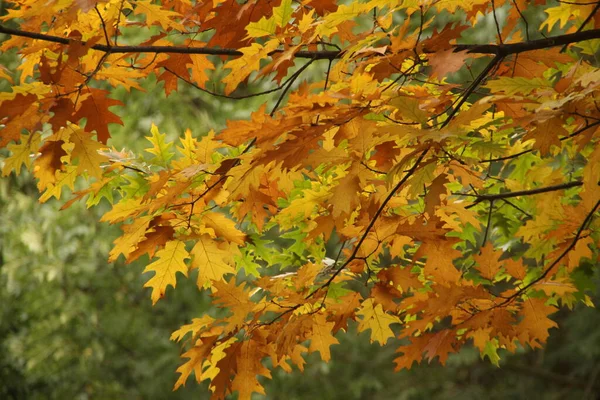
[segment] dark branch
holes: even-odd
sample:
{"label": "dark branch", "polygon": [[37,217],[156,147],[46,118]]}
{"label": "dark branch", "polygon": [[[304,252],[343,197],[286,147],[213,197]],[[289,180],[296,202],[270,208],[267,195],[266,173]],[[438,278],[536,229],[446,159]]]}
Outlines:
{"label": "dark branch", "polygon": [[461,44],[454,47],[455,52],[466,50],[470,53],[489,54],[493,54],[503,56],[547,48],[565,45],[582,41],[600,38],[600,28],[547,38],[517,43],[495,45],[491,44],[487,45],[475,44]]}
{"label": "dark branch", "polygon": [[[184,54],[197,54],[227,56],[243,56],[242,52],[236,49],[208,47],[161,46],[121,46],[98,44],[94,44],[90,48],[95,50],[113,54],[128,53],[161,53]],[[71,39],[39,33],[24,31],[7,27],[0,25],[0,33],[57,43],[68,45],[71,43]],[[343,52],[335,50],[321,50],[319,51],[298,51],[295,55],[296,58],[327,59],[329,60],[341,57]],[[282,52],[282,50],[276,50],[270,55]]]}
{"label": "dark branch", "polygon": [[475,79],[467,89],[461,96],[459,101],[449,113],[448,116],[442,124],[441,127],[442,128],[446,127],[450,122],[453,117],[457,114],[461,107],[467,100],[469,97],[477,88],[488,75],[492,70],[495,67],[500,63],[504,56],[500,55],[496,55],[484,69]]}
{"label": "dark branch", "polygon": [[[454,51],[460,51],[465,50],[473,54],[494,54],[498,56],[505,56],[533,50],[565,45],[582,41],[600,38],[600,28],[548,38],[517,43],[495,45],[491,44],[474,44],[470,45],[464,44],[454,46]],[[96,50],[114,54],[119,53],[164,53],[197,54],[229,56],[243,56],[242,52],[236,49],[208,47],[160,46],[125,46],[94,44],[91,48]],[[25,31],[0,25],[0,33],[57,43],[69,45],[72,39],[40,33]],[[295,58],[309,58],[317,60],[324,59],[330,60],[340,58],[344,52],[335,50],[318,50],[316,51],[299,51],[295,54]],[[270,54],[279,54],[283,50],[276,50]]]}
{"label": "dark branch", "polygon": [[476,204],[485,200],[489,201],[493,201],[499,199],[505,199],[515,197],[532,195],[549,192],[553,191],[562,190],[583,185],[583,182],[579,181],[575,181],[551,186],[542,187],[528,190],[515,191],[513,192],[507,192],[495,194],[482,194],[460,193],[452,193],[453,195],[474,197],[476,198],[475,202],[468,207],[471,207]]}
{"label": "dark branch", "polygon": [[[528,149],[517,153],[507,156],[491,159],[480,160],[477,162],[484,163],[489,163],[499,161],[503,161],[516,158],[520,156],[534,151],[534,149]],[[561,141],[567,140],[572,138],[576,136],[593,127],[600,125],[600,120],[589,124],[577,130],[570,134],[559,139]]]}
{"label": "dark branch", "polygon": [[285,87],[283,91],[279,97],[275,105],[270,113],[270,116],[273,117],[276,111],[280,105],[285,95],[289,90],[293,84],[306,68],[312,64],[315,60],[314,58],[306,63],[300,68],[289,78],[289,82]]}

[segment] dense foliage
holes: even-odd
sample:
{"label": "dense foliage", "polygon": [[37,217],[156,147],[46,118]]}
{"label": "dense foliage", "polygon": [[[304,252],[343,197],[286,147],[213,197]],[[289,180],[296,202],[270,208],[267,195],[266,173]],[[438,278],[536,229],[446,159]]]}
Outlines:
{"label": "dense foliage", "polygon": [[[146,268],[153,305],[166,296],[179,275],[192,276],[202,293],[209,293],[215,308],[174,332],[171,339],[187,343],[177,388],[191,375],[209,382],[215,399],[237,390],[241,400],[265,391],[259,377],[270,377],[272,370],[304,369],[306,353],[318,353],[325,362],[343,330],[369,331],[370,341],[383,345],[393,338],[402,340],[395,359],[397,370],[437,357],[442,364],[468,342],[497,365],[499,348],[514,352],[522,346],[542,347],[555,323],[550,317],[560,305],[589,304],[590,262],[598,258],[600,197],[599,86],[600,3],[500,1],[411,1],[373,0],[361,2],[309,1],[194,2],[183,0],[49,1],[45,8],[30,0],[12,1],[0,25],[0,33],[12,35],[0,45],[2,53],[16,49],[22,58],[17,68],[0,68],[0,77],[13,84],[0,95],[0,145],[9,151],[2,168],[3,176],[30,167],[44,202],[75,186],[78,176],[88,181],[63,207],[87,197],[86,206],[112,204],[100,219],[121,226],[122,233],[109,253],[109,261],[134,261],[145,255],[156,258]],[[198,132],[191,127],[174,143],[153,123],[145,151],[109,148],[113,124],[124,124],[116,109],[124,103],[109,96],[111,86],[134,92],[153,74],[169,96],[187,85],[204,94],[233,100],[272,96],[246,120],[230,119],[224,129]],[[492,28],[482,36],[481,24]]]}

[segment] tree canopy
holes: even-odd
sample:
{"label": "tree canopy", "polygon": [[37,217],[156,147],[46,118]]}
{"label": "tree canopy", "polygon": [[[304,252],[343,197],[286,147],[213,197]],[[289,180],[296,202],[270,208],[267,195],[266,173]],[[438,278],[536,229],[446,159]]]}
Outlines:
{"label": "tree canopy", "polygon": [[[146,286],[155,305],[184,277],[194,278],[199,290],[209,292],[215,309],[182,326],[170,337],[185,344],[176,389],[193,375],[197,381],[209,380],[214,399],[237,391],[241,400],[265,391],[258,377],[270,377],[272,369],[303,370],[305,353],[318,353],[324,362],[350,324],[382,346],[393,338],[402,340],[395,361],[397,370],[437,358],[442,364],[468,342],[497,365],[499,348],[514,352],[519,346],[542,347],[556,323],[550,317],[561,305],[592,304],[586,292],[592,271],[583,265],[598,259],[600,190],[599,99],[600,3],[509,0],[335,1],[250,1],[53,0],[42,7],[34,0],[12,0],[0,21],[0,32],[11,36],[0,45],[0,52],[17,51],[21,58],[16,70],[0,66],[0,148],[5,148],[2,175],[32,170],[43,201],[74,191],[63,207],[84,199],[88,207],[110,203],[101,220],[122,227],[107,260],[150,258]],[[185,86],[232,102],[256,97],[265,98],[248,119],[230,120],[222,130],[174,132],[177,140],[153,123],[144,151],[111,148],[111,128],[124,122],[118,112],[123,103],[111,97],[111,89],[144,90],[140,83],[153,74],[168,96]]]}

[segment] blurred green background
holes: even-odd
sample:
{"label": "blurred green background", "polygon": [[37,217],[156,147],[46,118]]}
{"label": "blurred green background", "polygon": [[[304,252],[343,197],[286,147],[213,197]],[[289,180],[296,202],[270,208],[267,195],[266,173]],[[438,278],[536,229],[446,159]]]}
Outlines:
{"label": "blurred green background", "polygon": [[[129,265],[119,262],[110,265],[106,260],[114,239],[120,235],[118,227],[97,222],[108,205],[88,209],[80,202],[61,212],[61,202],[53,201],[40,205],[37,201],[39,195],[30,174],[0,179],[0,399],[201,399],[209,397],[207,385],[197,385],[191,378],[185,388],[172,392],[179,360],[179,345],[169,341],[170,332],[210,308],[209,298],[197,290],[193,279],[179,279],[176,291],[171,289],[166,298],[152,308],[148,291],[142,287],[146,279],[141,273],[148,260],[143,258]],[[562,310],[554,316],[561,329],[553,329],[548,344],[544,350],[521,349],[516,355],[502,354],[501,369],[481,360],[477,349],[467,348],[450,358],[445,368],[436,364],[415,366],[412,370],[393,373],[394,350],[399,343],[391,342],[384,348],[369,343],[368,335],[357,336],[353,327],[332,350],[332,361],[325,365],[315,353],[309,356],[306,371],[287,374],[280,370],[273,371],[273,380],[264,380],[269,399],[595,399],[600,391],[600,314],[596,309],[577,306],[574,311]],[[182,84],[181,90],[167,98],[154,78],[144,83],[147,93],[115,89],[113,96],[126,104],[120,112],[125,126],[111,125],[112,145],[139,151],[145,144],[143,139],[153,122],[173,140],[189,127],[196,136],[224,126],[227,119],[242,118],[266,99],[258,98],[235,102],[210,97]],[[493,38],[494,30],[489,20],[483,22],[468,40],[487,41]],[[0,63],[14,71],[19,61],[14,53],[0,54]],[[324,66],[317,66],[308,72],[314,76],[324,74]],[[0,90],[8,90],[8,83],[0,80]],[[470,76],[459,76],[457,80],[468,80]],[[598,303],[600,294],[596,293],[592,298]],[[251,90],[260,91],[260,84]]]}

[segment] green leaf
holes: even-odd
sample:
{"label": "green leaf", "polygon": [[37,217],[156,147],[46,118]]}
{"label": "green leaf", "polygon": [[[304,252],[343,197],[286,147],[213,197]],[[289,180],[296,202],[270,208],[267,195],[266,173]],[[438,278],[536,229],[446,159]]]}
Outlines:
{"label": "green leaf", "polygon": [[538,89],[542,88],[547,89],[552,88],[552,84],[544,78],[538,77],[530,79],[522,77],[502,77],[490,81],[484,86],[489,89],[490,89],[492,93],[497,93],[502,92],[507,95],[510,96],[518,94],[527,95]]}
{"label": "green leaf", "polygon": [[158,165],[166,167],[170,159],[174,157],[174,152],[170,150],[174,143],[166,143],[166,134],[159,133],[158,127],[152,123],[151,132],[152,136],[145,138],[152,144],[152,148],[144,150],[154,155],[149,161]]}
{"label": "green leaf", "polygon": [[293,9],[292,8],[292,0],[283,0],[279,6],[273,9],[273,18],[279,27],[284,27],[289,21],[291,17]]}

